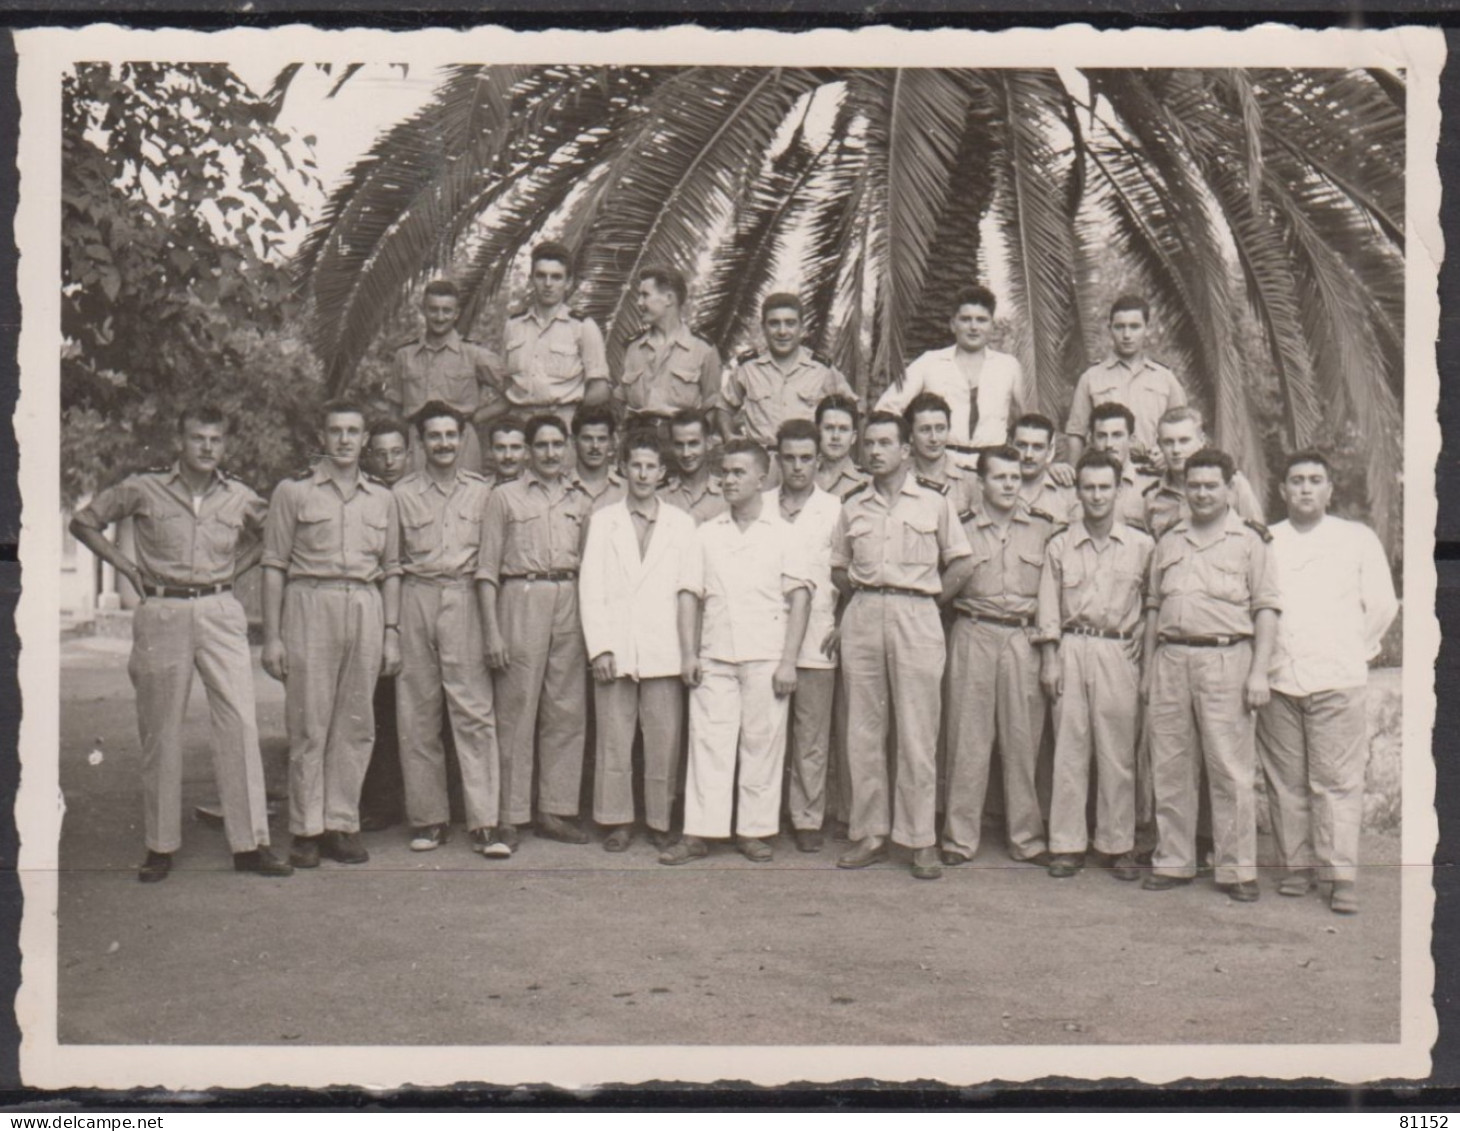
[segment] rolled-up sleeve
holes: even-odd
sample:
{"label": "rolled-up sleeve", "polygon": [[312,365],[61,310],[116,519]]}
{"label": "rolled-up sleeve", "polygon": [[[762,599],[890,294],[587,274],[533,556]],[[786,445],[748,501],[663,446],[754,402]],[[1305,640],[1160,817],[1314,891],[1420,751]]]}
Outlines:
{"label": "rolled-up sleeve", "polygon": [[1062,579],[1062,566],[1060,558],[1066,543],[1064,535],[1056,535],[1047,546],[1039,583],[1035,643],[1055,642],[1059,640],[1063,614],[1060,602]]}
{"label": "rolled-up sleeve", "polygon": [[585,380],[608,379],[610,375],[605,345],[602,333],[596,322],[589,318],[584,318],[580,325],[579,346]]}
{"label": "rolled-up sleeve", "polygon": [[85,506],[76,513],[75,517],[87,525],[102,529],[112,523],[136,513],[140,508],[141,495],[132,479],[128,478],[101,491]]}
{"label": "rolled-up sleeve", "polygon": [[382,579],[400,576],[402,572],[400,549],[400,518],[398,502],[392,493],[388,501],[386,544],[382,561]]}
{"label": "rolled-up sleeve", "polygon": [[939,512],[938,527],[938,539],[941,552],[941,559],[944,566],[960,558],[970,556],[972,551],[965,532],[952,500],[944,496]]}
{"label": "rolled-up sleeve", "polygon": [[722,363],[718,352],[713,346],[706,343],[703,347],[700,363],[700,378],[699,383],[703,409],[715,408],[719,406],[723,373]]}
{"label": "rolled-up sleeve", "polygon": [[261,565],[287,572],[292,554],[298,503],[294,481],[286,480],[277,485],[272,495],[264,525],[264,541]]}
{"label": "rolled-up sleeve", "polygon": [[796,538],[795,527],[787,525],[784,537],[784,546],[782,558],[782,592],[788,595],[795,590],[803,588],[814,594],[816,588],[810,554],[804,540]]}
{"label": "rolled-up sleeve", "polygon": [[1249,558],[1249,591],[1251,595],[1251,609],[1254,613],[1262,609],[1270,609],[1276,612],[1281,612],[1280,590],[1274,556],[1271,552],[1269,544],[1259,539],[1254,545]]}
{"label": "rolled-up sleeve", "polygon": [[500,587],[500,573],[505,544],[507,517],[507,500],[501,490],[492,493],[482,514],[480,546],[475,579]]}

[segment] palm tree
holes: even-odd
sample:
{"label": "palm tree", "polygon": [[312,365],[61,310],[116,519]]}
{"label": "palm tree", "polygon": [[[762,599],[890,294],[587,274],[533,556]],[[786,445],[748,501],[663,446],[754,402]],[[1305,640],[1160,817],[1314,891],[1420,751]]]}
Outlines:
{"label": "palm tree", "polygon": [[758,301],[777,277],[798,276],[815,340],[861,389],[880,390],[919,351],[942,343],[948,289],[981,276],[989,225],[999,234],[1008,268],[1017,348],[1040,405],[1062,415],[1106,299],[1089,282],[1094,251],[1113,242],[1150,296],[1178,373],[1212,414],[1214,435],[1260,485],[1267,476],[1235,329],[1254,315],[1278,390],[1284,442],[1299,447],[1333,421],[1353,421],[1367,440],[1370,503],[1381,528],[1398,527],[1403,378],[1404,84],[1383,71],[662,67],[456,66],[424,109],[385,132],[334,194],[297,260],[311,303],[313,341],[336,388],[347,382],[386,316],[423,276],[450,269],[465,286],[467,319],[501,288],[519,251],[549,232],[582,249],[577,304],[605,328],[613,361],[640,326],[630,284],[641,265],[667,262],[696,270],[695,322],[725,353],[754,333]]}

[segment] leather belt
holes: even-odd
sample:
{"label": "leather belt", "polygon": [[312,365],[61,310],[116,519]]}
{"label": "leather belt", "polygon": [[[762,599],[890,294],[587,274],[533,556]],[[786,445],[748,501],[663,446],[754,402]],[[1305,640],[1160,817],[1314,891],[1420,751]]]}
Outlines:
{"label": "leather belt", "polygon": [[1033,615],[1019,616],[996,616],[979,613],[974,613],[961,609],[956,609],[957,615],[979,622],[989,623],[1005,627],[1027,628],[1035,625],[1035,619]]}
{"label": "leather belt", "polygon": [[470,588],[475,580],[471,577],[459,578],[429,577],[406,573],[403,577],[404,582],[424,585],[432,587],[447,589],[460,588]]}
{"label": "leather belt", "polygon": [[162,586],[142,585],[142,591],[145,597],[183,599],[193,599],[211,596],[231,591],[233,587],[232,583],[221,583],[207,586]]}
{"label": "leather belt", "polygon": [[858,593],[868,593],[894,595],[928,599],[931,600],[935,599],[935,595],[927,592],[907,587],[887,585],[858,585],[854,591]]}
{"label": "leather belt", "polygon": [[1207,636],[1172,637],[1168,636],[1159,636],[1159,643],[1166,644],[1194,647],[1223,648],[1250,641],[1252,637],[1245,635],[1212,635]]}
{"label": "leather belt", "polygon": [[349,591],[357,589],[376,588],[375,582],[352,579],[324,578],[290,578],[288,584],[317,589],[336,589]]}
{"label": "leather belt", "polygon": [[502,574],[500,580],[505,581],[511,581],[518,580],[531,582],[536,581],[567,581],[576,579],[578,575],[578,570],[557,570],[552,571],[506,574]]}
{"label": "leather belt", "polygon": [[1113,630],[1098,629],[1082,625],[1064,625],[1061,630],[1062,634],[1069,635],[1097,637],[1097,638],[1126,641],[1134,640],[1134,633],[1124,633]]}

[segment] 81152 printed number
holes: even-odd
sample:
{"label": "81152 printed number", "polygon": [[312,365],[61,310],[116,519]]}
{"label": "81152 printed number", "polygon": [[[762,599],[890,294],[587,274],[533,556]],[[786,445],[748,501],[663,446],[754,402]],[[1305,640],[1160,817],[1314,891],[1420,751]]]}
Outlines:
{"label": "81152 printed number", "polygon": [[1416,1115],[1414,1116],[1401,1116],[1399,1125],[1402,1131],[1448,1131],[1448,1115]]}

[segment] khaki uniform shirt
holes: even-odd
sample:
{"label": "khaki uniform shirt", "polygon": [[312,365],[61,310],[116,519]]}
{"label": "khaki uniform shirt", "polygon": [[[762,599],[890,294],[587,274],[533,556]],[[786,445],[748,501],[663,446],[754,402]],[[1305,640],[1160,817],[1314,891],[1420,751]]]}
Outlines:
{"label": "khaki uniform shirt", "polygon": [[774,444],[779,425],[791,419],[814,420],[816,407],[828,395],[839,394],[856,399],[855,391],[840,372],[803,347],[799,351],[791,368],[784,371],[767,350],[738,364],[725,380],[721,390],[721,402],[737,411],[737,432],[764,445]]}
{"label": "khaki uniform shirt", "polygon": [[1021,481],[1019,492],[1021,500],[1031,508],[1045,512],[1060,522],[1068,523],[1080,520],[1083,514],[1075,489],[1056,485],[1046,471],[1036,488],[1031,490],[1028,484]]}
{"label": "khaki uniform shirt", "polygon": [[707,477],[702,486],[695,490],[685,481],[677,479],[673,480],[659,492],[659,500],[693,515],[697,525],[730,509],[722,494],[719,480],[712,475]]}
{"label": "khaki uniform shirt", "polygon": [[630,341],[625,351],[620,382],[614,396],[632,412],[646,412],[666,417],[683,408],[712,409],[719,405],[721,374],[720,359],[715,347],[692,333],[687,325],[681,325],[674,334],[657,344],[647,330]]}
{"label": "khaki uniform shirt", "polygon": [[955,463],[951,455],[945,452],[941,459],[941,466],[929,472],[915,470],[916,476],[925,487],[940,491],[946,486],[944,493],[952,504],[956,514],[960,517],[977,508],[983,499],[980,481],[976,473]]}
{"label": "khaki uniform shirt", "polygon": [[592,505],[589,495],[561,477],[550,484],[529,472],[491,492],[484,515],[482,542],[476,578],[497,585],[513,575],[578,570],[583,540]]}
{"label": "khaki uniform shirt", "polygon": [[438,580],[470,580],[476,572],[486,503],[493,489],[485,478],[469,471],[459,470],[445,488],[424,472],[409,473],[392,490],[395,497],[401,532],[401,567],[404,576]]}
{"label": "khaki uniform shirt", "polygon": [[262,565],[283,570],[290,580],[305,579],[374,582],[399,573],[398,517],[391,489],[369,474],[360,471],[354,488],[347,494],[334,482],[323,461],[311,468],[279,483],[272,496],[266,522]]}
{"label": "khaki uniform shirt", "polygon": [[870,481],[870,476],[855,465],[850,458],[846,457],[833,466],[820,460],[815,475],[816,485],[839,499],[844,498],[848,492]]}
{"label": "khaki uniform shirt", "polygon": [[1047,514],[1017,504],[1007,524],[1001,529],[981,506],[962,520],[975,564],[973,572],[953,601],[954,608],[969,615],[1001,617],[1027,616],[1032,619],[1037,610],[1040,580],[1049,539],[1062,526]]}
{"label": "khaki uniform shirt", "polygon": [[831,568],[846,569],[854,586],[892,586],[911,589],[937,596],[941,591],[939,568],[970,554],[966,536],[948,497],[923,486],[910,471],[890,506],[870,482],[846,497],[831,536]]}
{"label": "khaki uniform shirt", "polygon": [[[1145,528],[1153,537],[1159,539],[1180,520],[1190,519],[1190,511],[1186,499],[1184,487],[1171,484],[1162,476],[1146,487],[1144,494]],[[1230,486],[1231,507],[1240,518],[1263,522],[1264,512],[1249,482],[1240,471],[1235,474]]]}
{"label": "khaki uniform shirt", "polygon": [[544,322],[530,304],[526,309],[507,318],[504,335],[506,381],[504,389],[505,399],[514,406],[539,406],[577,404],[583,400],[587,381],[609,378],[609,372],[603,336],[594,320],[573,313],[562,304]]}
{"label": "khaki uniform shirt", "polygon": [[610,470],[606,479],[600,483],[592,485],[587,484],[580,476],[579,472],[575,470],[571,476],[571,481],[576,488],[588,495],[591,502],[591,511],[596,512],[613,503],[623,500],[627,494],[627,486],[622,477],[615,470]]}
{"label": "khaki uniform shirt", "polygon": [[1067,434],[1087,439],[1093,407],[1103,403],[1116,403],[1128,407],[1136,419],[1133,441],[1149,452],[1157,451],[1156,427],[1160,417],[1167,409],[1186,405],[1187,399],[1184,390],[1172,371],[1162,364],[1144,356],[1132,364],[1113,356],[1085,370],[1078,380],[1065,429]]}
{"label": "khaki uniform shirt", "polygon": [[260,497],[241,481],[216,471],[194,513],[192,497],[177,464],[134,474],[101,492],[76,515],[98,529],[130,516],[134,519],[137,564],[151,584],[179,586],[209,586],[233,581],[239,542],[259,535],[267,508]]}
{"label": "khaki uniform shirt", "polygon": [[1254,615],[1259,609],[1281,610],[1276,567],[1264,536],[1231,510],[1215,532],[1198,535],[1184,518],[1159,539],[1155,549],[1146,606],[1158,610],[1158,633],[1163,637],[1188,637],[1218,635],[1251,636],[1254,631]]}
{"label": "khaki uniform shirt", "polygon": [[[1143,473],[1131,463],[1126,463],[1123,468],[1116,498],[1115,517],[1117,522],[1146,531],[1146,501],[1145,492],[1153,489],[1153,485],[1159,482],[1159,477]],[[1083,516],[1077,493],[1075,509],[1072,513],[1072,523]]]}
{"label": "khaki uniform shirt", "polygon": [[491,352],[481,345],[463,338],[453,329],[440,346],[431,347],[423,337],[396,348],[394,355],[395,372],[387,392],[387,399],[401,406],[401,413],[408,419],[431,400],[440,400],[468,415],[474,414],[481,402],[483,386],[494,391],[498,384],[499,362]]}
{"label": "khaki uniform shirt", "polygon": [[1057,642],[1064,627],[1075,626],[1129,635],[1136,643],[1144,613],[1147,581],[1155,542],[1143,532],[1115,521],[1104,546],[1097,546],[1083,520],[1054,535],[1047,546],[1040,584],[1038,611],[1039,639]]}

